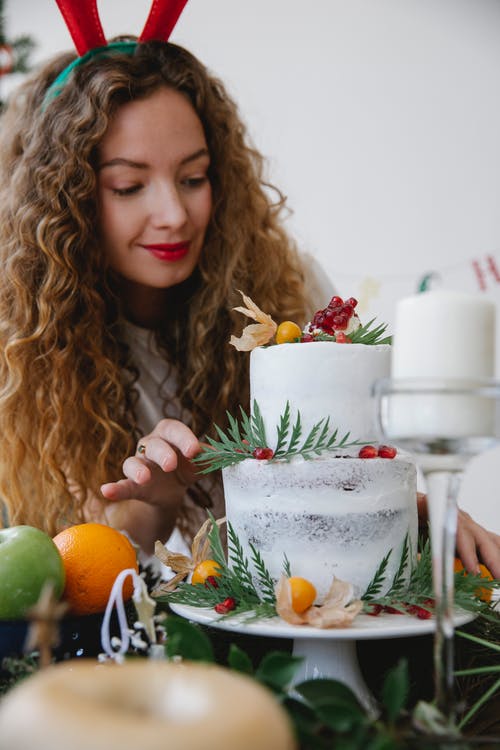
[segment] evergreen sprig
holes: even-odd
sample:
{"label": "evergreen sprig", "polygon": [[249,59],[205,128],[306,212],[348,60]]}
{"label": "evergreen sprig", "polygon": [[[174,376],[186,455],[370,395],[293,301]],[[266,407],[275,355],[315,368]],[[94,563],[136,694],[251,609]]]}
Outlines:
{"label": "evergreen sprig", "polygon": [[[384,557],[367,589],[361,598],[366,604],[365,611],[371,612],[374,604],[406,612],[408,606],[414,605],[432,612],[435,594],[433,586],[431,545],[429,540],[420,545],[420,557],[416,565],[410,570],[410,550],[407,539],[405,539],[399,565],[390,588],[383,596],[378,596],[385,582],[387,565],[393,549]],[[479,593],[481,589],[491,589],[500,586],[500,580],[496,579],[490,580],[483,578],[481,574],[473,575],[464,571],[460,571],[454,574],[454,600],[455,606],[469,612],[479,615],[488,620],[497,621],[498,617],[493,611],[489,603],[480,598]]]}
{"label": "evergreen sprig", "polygon": [[259,583],[262,591],[262,601],[274,606],[276,602],[275,588],[275,584],[270,574],[260,553],[250,541],[249,546],[252,552],[252,561],[254,565]]}
{"label": "evergreen sprig", "polygon": [[[372,318],[369,322],[346,335],[352,343],[368,345],[373,345],[392,344],[392,336],[384,336],[388,326],[383,323],[372,328],[376,318]],[[314,335],[314,341],[325,341],[336,342],[335,335],[322,333]]]}
{"label": "evergreen sprig", "polygon": [[228,548],[229,556],[232,562],[232,571],[239,579],[242,586],[252,599],[254,598],[259,602],[259,596],[254,585],[252,575],[249,568],[248,561],[244,554],[242,546],[231,524],[228,522]]}
{"label": "evergreen sprig", "polygon": [[226,616],[252,611],[260,617],[269,617],[276,614],[274,607],[275,599],[272,579],[259,553],[251,547],[258,580],[262,586],[263,594],[262,599],[257,590],[247,557],[245,555],[240,541],[232,525],[228,522],[228,561],[225,556],[219,529],[212,514],[208,512],[212,525],[208,535],[211,558],[220,566],[215,585],[206,585],[183,583],[174,591],[158,597],[159,601],[202,607],[212,607],[229,597],[235,600],[236,608]]}
{"label": "evergreen sprig", "polygon": [[404,539],[399,566],[394,576],[393,581],[387,595],[397,598],[403,590],[405,586],[408,569],[410,562],[410,545],[409,534],[407,533]]}
{"label": "evergreen sprig", "polygon": [[384,558],[383,558],[367,588],[361,598],[362,600],[369,601],[374,600],[380,592],[385,581],[385,574],[390,557],[392,553],[392,547]]}
{"label": "evergreen sprig", "polygon": [[[254,449],[268,447],[264,423],[258,404],[254,399],[251,417],[248,417],[240,405],[240,419],[238,420],[227,412],[228,428],[226,434],[219,426],[214,425],[219,440],[206,436],[207,445],[192,461],[201,466],[199,473],[205,474],[228,467],[249,458],[254,458]],[[302,440],[303,428],[300,411],[297,412],[295,422],[291,425],[291,409],[288,400],[276,428],[277,433],[276,448],[273,455],[269,460],[289,460],[295,456],[301,456],[306,460],[325,453],[365,445],[367,441],[351,440],[349,431],[339,438],[337,429],[331,430],[329,418],[322,419],[314,425]]]}

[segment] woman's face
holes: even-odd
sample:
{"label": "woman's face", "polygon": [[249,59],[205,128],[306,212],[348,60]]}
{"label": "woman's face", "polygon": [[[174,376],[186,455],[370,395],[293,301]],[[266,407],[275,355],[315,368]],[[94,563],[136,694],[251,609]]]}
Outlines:
{"label": "woman's face", "polygon": [[140,296],[148,289],[164,290],[187,279],[198,263],[212,209],[211,187],[208,179],[209,155],[201,122],[188,100],[177,91],[164,87],[147,98],[125,104],[117,111],[100,145],[97,175],[100,236],[110,267],[124,279],[129,292]]}

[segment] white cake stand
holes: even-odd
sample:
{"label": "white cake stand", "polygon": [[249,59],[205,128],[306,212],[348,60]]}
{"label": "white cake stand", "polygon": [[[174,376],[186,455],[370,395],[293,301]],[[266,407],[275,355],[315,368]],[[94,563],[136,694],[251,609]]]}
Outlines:
{"label": "white cake stand", "polygon": [[[360,670],[356,649],[356,641],[417,636],[433,633],[435,629],[435,619],[421,620],[413,616],[402,614],[381,614],[376,617],[361,614],[356,618],[352,627],[337,629],[320,629],[307,626],[294,626],[288,624],[278,617],[247,622],[248,614],[225,618],[218,615],[211,609],[170,603],[171,610],[180,616],[200,624],[230,632],[243,633],[249,635],[293,639],[293,655],[303,658],[302,666],[295,675],[294,685],[309,679],[326,678],[338,680],[350,687],[364,707],[370,711],[376,712],[376,702],[365,682]],[[475,616],[461,610],[455,610],[454,626],[460,626],[473,620]]]}

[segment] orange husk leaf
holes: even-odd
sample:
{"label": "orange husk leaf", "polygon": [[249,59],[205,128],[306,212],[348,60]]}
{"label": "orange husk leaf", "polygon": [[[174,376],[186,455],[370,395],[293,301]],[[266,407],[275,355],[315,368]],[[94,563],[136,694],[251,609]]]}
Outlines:
{"label": "orange husk leaf", "polygon": [[353,588],[351,584],[334,578],[331,586],[322,605],[313,605],[299,615],[294,611],[292,605],[291,588],[288,577],[282,576],[276,587],[276,610],[280,617],[290,624],[297,625],[308,625],[322,629],[346,627],[350,626],[353,621],[362,609],[363,605],[361,601],[357,600],[352,601]]}
{"label": "orange husk leaf", "polygon": [[[212,522],[209,517],[202,525],[193,540],[191,550],[191,558],[181,553],[171,551],[161,542],[156,540],[154,553],[161,563],[171,568],[176,575],[168,581],[159,585],[154,591],[152,595],[158,595],[173,591],[177,587],[178,583],[185,579],[195,569],[198,564],[207,559],[210,547],[210,543],[208,535],[212,527]],[[218,527],[225,523],[226,518],[224,517],[215,522]]]}
{"label": "orange husk leaf", "polygon": [[251,351],[255,348],[267,344],[274,336],[277,329],[277,325],[272,318],[261,310],[250,298],[240,291],[246,307],[237,307],[233,309],[256,321],[256,323],[248,325],[244,328],[240,337],[231,336],[230,343],[239,351]]}

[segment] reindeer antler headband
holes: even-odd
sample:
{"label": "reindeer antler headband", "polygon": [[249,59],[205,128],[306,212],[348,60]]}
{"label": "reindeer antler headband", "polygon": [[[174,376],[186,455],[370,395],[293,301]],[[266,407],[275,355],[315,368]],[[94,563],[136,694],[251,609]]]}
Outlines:
{"label": "reindeer antler headband", "polygon": [[73,69],[96,55],[109,53],[114,51],[132,55],[139,43],[153,40],[168,41],[187,0],[153,0],[147,20],[137,42],[125,42],[107,43],[100,20],[97,7],[97,0],[56,0],[62,15],[76,47],[79,57],[63,70],[48,89],[44,101],[44,106],[60,92]]}

